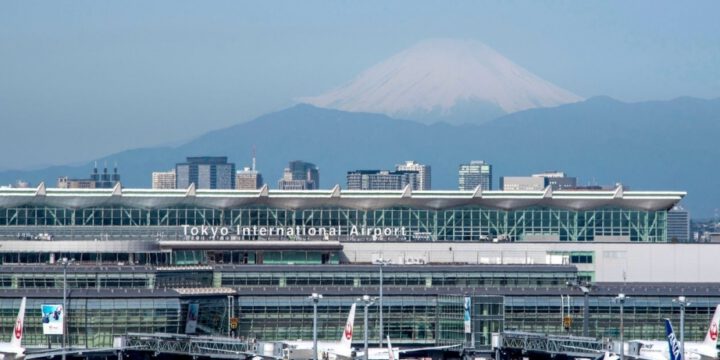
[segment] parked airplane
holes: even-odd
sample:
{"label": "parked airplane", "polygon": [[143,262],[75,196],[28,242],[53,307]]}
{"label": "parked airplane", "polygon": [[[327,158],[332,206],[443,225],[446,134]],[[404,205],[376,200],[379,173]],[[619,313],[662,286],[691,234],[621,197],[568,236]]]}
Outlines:
{"label": "parked airplane", "polygon": [[26,303],[26,299],[24,296],[21,302],[19,311],[10,342],[6,343],[4,342],[0,343],[0,360],[17,360],[25,358],[25,348],[21,345],[23,333],[23,327]]}
{"label": "parked airplane", "polygon": [[720,320],[720,305],[718,305],[710,323],[704,341],[700,342],[685,342],[685,354],[680,354],[680,346],[669,319],[665,319],[667,341],[630,340],[627,345],[631,356],[645,360],[711,360],[718,359],[717,343],[718,337],[718,328]]}
{"label": "parked airplane", "polygon": [[[355,350],[351,347],[356,307],[357,304],[353,303],[350,310],[342,335],[339,341],[317,341],[318,359],[332,360],[343,359],[353,359],[356,355]],[[288,341],[283,342],[288,346],[289,358],[312,358],[313,345],[313,341]]]}
{"label": "parked airplane", "polygon": [[[409,348],[401,349],[392,347],[390,336],[387,336],[387,349],[375,348],[368,348],[368,360],[399,360],[401,354],[413,352],[448,349],[461,346],[461,344],[441,346],[414,348]],[[364,353],[359,351],[356,355],[356,358],[363,358]]]}

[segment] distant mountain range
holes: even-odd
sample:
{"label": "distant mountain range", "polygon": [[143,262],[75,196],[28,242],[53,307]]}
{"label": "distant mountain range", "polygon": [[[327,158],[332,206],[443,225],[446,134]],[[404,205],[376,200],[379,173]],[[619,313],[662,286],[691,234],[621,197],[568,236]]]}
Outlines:
{"label": "distant mountain range", "polygon": [[[410,159],[432,165],[432,185],[437,189],[457,189],[457,168],[460,163],[472,160],[486,160],[494,165],[495,185],[498,176],[526,175],[543,170],[562,170],[586,183],[612,184],[618,181],[634,189],[686,190],[689,194],[684,202],[694,217],[709,217],[720,204],[720,189],[717,185],[717,160],[720,156],[717,140],[720,129],[720,99],[704,100],[692,98],[626,104],[606,97],[596,97],[581,102],[548,108],[526,110],[502,117],[482,125],[423,124],[413,121],[399,120],[376,114],[346,112],[299,105],[224,129],[209,132],[180,146],[128,150],[101,158],[100,162],[118,163],[125,187],[150,187],[152,171],[168,170],[187,156],[204,155],[226,155],[240,167],[250,163],[252,145],[257,147],[258,166],[271,188],[275,187],[288,161],[298,159],[314,162],[319,166],[321,186],[327,189],[338,183],[344,187],[346,171],[357,169],[392,168],[394,164]],[[82,166],[58,166],[32,171],[0,171],[0,183],[11,183],[22,178],[34,184],[44,181],[54,187],[58,176],[86,177],[92,169],[92,162]]]}
{"label": "distant mountain range", "polygon": [[356,112],[380,113],[397,118],[417,120],[425,123],[444,122],[457,124],[468,123],[479,124],[506,114],[539,107],[551,107],[583,100],[582,98],[531,73],[484,44],[469,40],[445,39],[430,39],[417,44],[364,71],[349,83],[319,96],[299,99],[304,102],[320,107]]}

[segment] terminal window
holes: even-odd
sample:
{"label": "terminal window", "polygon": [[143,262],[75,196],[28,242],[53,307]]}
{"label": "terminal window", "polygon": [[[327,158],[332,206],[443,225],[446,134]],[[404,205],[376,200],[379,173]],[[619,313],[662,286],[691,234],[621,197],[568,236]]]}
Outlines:
{"label": "terminal window", "polygon": [[572,254],[570,257],[570,262],[573,264],[592,264],[593,262],[593,256],[592,252],[587,254]]}

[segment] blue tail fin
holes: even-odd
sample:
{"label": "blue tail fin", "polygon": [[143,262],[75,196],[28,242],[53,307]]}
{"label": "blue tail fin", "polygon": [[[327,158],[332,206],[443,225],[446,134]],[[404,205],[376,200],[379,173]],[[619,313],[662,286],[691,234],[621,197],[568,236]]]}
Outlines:
{"label": "blue tail fin", "polygon": [[683,360],[683,355],[681,353],[680,345],[677,339],[673,330],[672,325],[669,319],[664,319],[665,323],[666,332],[669,348],[670,360]]}

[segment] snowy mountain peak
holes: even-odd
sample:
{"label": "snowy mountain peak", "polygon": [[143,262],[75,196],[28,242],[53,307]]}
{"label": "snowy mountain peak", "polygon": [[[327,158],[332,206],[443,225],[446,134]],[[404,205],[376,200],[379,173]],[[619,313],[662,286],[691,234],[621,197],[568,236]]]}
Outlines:
{"label": "snowy mountain peak", "polygon": [[316,106],[343,110],[381,113],[396,117],[403,117],[429,122],[444,120],[452,122],[476,122],[508,113],[539,107],[550,107],[582,100],[579,96],[549,83],[519,66],[484,44],[471,40],[434,39],[421,42],[364,71],[348,84],[318,96],[299,100]]}

